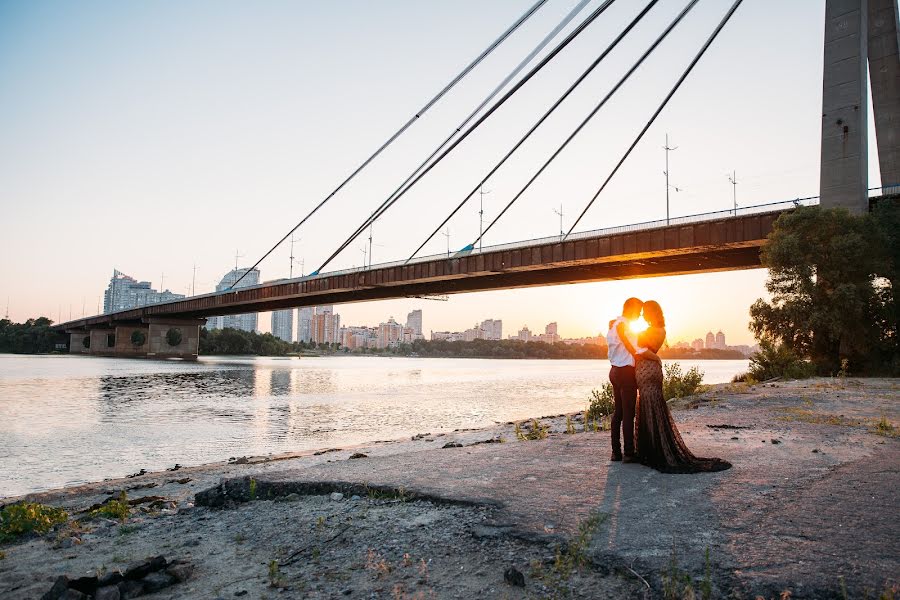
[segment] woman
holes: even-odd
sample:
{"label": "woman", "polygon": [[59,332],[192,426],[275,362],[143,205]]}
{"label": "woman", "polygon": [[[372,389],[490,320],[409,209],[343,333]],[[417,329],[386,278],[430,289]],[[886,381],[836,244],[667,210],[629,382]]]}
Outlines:
{"label": "woman", "polygon": [[683,442],[663,395],[663,375],[661,362],[656,353],[662,346],[666,336],[664,315],[659,304],[654,301],[646,301],[643,306],[643,316],[649,327],[639,335],[639,352],[636,356],[636,377],[639,393],[635,419],[636,454],[639,462],[665,473],[693,473],[725,470],[732,466],[729,462],[716,458],[700,458],[693,455]]}

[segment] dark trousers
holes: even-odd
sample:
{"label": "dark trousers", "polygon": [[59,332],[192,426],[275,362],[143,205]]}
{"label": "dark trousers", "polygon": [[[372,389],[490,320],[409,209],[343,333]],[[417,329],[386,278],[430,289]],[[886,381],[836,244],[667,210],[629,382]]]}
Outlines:
{"label": "dark trousers", "polygon": [[621,452],[621,432],[624,431],[624,454],[629,455],[634,453],[634,427],[635,409],[637,397],[637,386],[634,366],[619,367],[613,366],[610,372],[610,380],[613,387],[615,408],[612,419],[611,428],[611,439],[613,452]]}

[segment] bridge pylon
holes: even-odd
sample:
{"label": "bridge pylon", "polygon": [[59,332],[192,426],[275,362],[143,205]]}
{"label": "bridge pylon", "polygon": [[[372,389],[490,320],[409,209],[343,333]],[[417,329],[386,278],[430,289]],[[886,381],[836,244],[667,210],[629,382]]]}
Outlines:
{"label": "bridge pylon", "polygon": [[900,47],[897,0],[827,0],[825,20],[820,181],[821,205],[826,206],[843,206],[856,213],[868,211],[868,119],[867,110],[868,84],[871,77],[875,129],[883,187],[900,184]]}

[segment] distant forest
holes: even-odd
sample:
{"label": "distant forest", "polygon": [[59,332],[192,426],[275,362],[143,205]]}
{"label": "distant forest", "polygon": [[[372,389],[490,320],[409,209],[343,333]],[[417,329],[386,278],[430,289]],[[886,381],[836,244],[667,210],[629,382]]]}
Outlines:
{"label": "distant forest", "polygon": [[0,320],[0,353],[33,354],[41,354],[54,352],[56,343],[62,341],[62,337],[50,329],[53,322],[44,316],[36,319],[29,319],[23,323],[14,323],[7,319]]}

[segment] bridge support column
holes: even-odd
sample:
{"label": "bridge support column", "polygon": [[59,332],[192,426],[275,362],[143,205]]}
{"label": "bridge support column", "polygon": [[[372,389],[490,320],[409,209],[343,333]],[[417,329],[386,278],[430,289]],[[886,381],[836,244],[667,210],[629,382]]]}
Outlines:
{"label": "bridge support column", "polygon": [[99,328],[90,330],[90,344],[89,353],[93,355],[112,356],[116,354],[116,329]]}
{"label": "bridge support column", "polygon": [[821,205],[828,207],[847,207],[851,212],[860,213],[868,211],[867,107],[868,2],[877,0],[826,0],[824,55],[820,187]]}
{"label": "bridge support column", "polygon": [[69,352],[75,354],[90,354],[90,331],[75,331],[69,331],[65,332],[69,335]]}
{"label": "bridge support column", "polygon": [[149,322],[149,330],[147,356],[158,358],[180,358],[190,360],[196,360],[198,356],[200,332],[200,327],[205,324],[205,319],[176,319],[156,318],[150,317]]}
{"label": "bridge support column", "polygon": [[897,0],[868,0],[868,56],[873,102],[873,108],[882,187],[900,186],[900,45]]}
{"label": "bridge support column", "polygon": [[142,357],[148,354],[150,334],[149,325],[140,324],[136,325],[117,325],[115,331],[115,355],[122,356]]}

